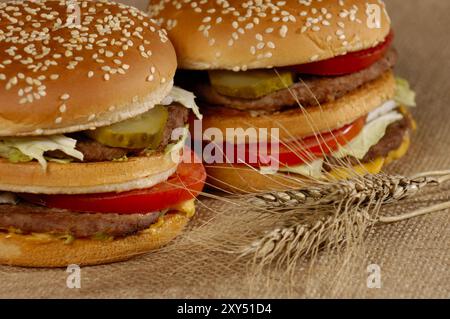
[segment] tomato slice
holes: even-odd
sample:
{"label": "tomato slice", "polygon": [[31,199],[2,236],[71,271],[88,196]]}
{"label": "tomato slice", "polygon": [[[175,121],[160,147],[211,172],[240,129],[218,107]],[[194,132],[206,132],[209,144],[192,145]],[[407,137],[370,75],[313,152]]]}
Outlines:
{"label": "tomato slice", "polygon": [[[281,166],[291,166],[300,165],[309,162],[315,158],[321,158],[337,150],[342,145],[346,144],[360,133],[365,124],[366,119],[363,117],[356,121],[339,129],[332,132],[322,133],[315,136],[311,136],[298,141],[280,144],[278,158]],[[266,163],[268,159],[263,159]]]}
{"label": "tomato slice", "polygon": [[335,76],[353,73],[367,68],[382,58],[386,53],[391,45],[394,38],[394,34],[392,30],[383,42],[375,47],[355,52],[351,52],[345,55],[326,60],[288,67],[289,69],[302,74],[308,74],[326,76]]}
{"label": "tomato slice", "polygon": [[[270,142],[267,146],[267,150],[260,149],[258,144],[225,145],[225,150],[217,146],[224,155],[223,159],[225,163],[242,164],[254,167],[263,167],[275,162],[282,166],[291,166],[300,165],[311,161],[316,158],[320,158],[335,151],[342,145],[346,144],[360,133],[366,122],[366,118],[362,117],[354,122],[334,131],[323,133],[297,140],[288,142],[280,142],[277,150],[272,151]],[[226,150],[234,150],[233,155],[227,154]]]}
{"label": "tomato slice", "polygon": [[[148,189],[135,190],[126,192],[118,193],[85,194],[77,195],[48,195],[22,194],[21,197],[33,203],[49,207],[65,209],[80,212],[110,213],[127,214],[153,212],[171,208],[182,202],[196,197],[203,189],[206,177],[206,173],[203,165],[196,161],[191,160],[191,163],[180,163],[175,174],[170,177],[167,181],[154,186]],[[192,158],[196,155],[190,150]]]}

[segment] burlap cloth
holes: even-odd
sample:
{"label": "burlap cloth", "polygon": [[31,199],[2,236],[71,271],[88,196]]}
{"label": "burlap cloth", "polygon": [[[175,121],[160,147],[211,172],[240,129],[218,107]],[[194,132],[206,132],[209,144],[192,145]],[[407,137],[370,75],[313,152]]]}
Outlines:
{"label": "burlap cloth", "polygon": [[[185,252],[170,248],[125,262],[109,265],[83,268],[81,274],[81,289],[68,289],[66,285],[67,274],[64,269],[29,269],[0,266],[0,297],[55,297],[72,298],[91,297],[110,298],[158,297],[162,298],[219,297],[377,297],[388,298],[401,297],[426,298],[431,297],[450,298],[450,215],[448,211],[374,228],[370,233],[359,256],[350,260],[348,269],[338,273],[331,258],[323,257],[310,273],[300,268],[289,292],[272,288],[270,278],[265,278],[269,286],[263,285],[258,289],[248,290],[249,280],[242,265],[230,262],[208,264],[214,256],[208,255],[203,250]],[[418,94],[418,108],[413,111],[420,128],[414,137],[412,147],[406,159],[390,167],[389,171],[404,174],[441,169],[450,169],[450,17],[450,2],[443,0],[387,0],[396,32],[396,46],[401,54],[397,70],[398,74],[409,79]],[[450,187],[445,187],[398,206],[394,210],[401,212],[435,203],[440,200],[450,200]],[[366,266],[372,263],[379,265],[381,270],[381,289],[369,289],[366,283],[367,277]],[[206,206],[218,209],[227,205],[223,202],[203,199]],[[201,208],[198,215],[206,219],[210,213],[208,209]],[[271,280],[274,285],[289,286],[284,282]],[[183,247],[183,237],[172,247]],[[351,262],[359,265],[352,267]]]}

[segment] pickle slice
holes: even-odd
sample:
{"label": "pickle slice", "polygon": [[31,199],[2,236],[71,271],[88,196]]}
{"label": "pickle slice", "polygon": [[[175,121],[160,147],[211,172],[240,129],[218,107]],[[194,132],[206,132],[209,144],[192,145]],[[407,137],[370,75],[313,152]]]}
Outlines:
{"label": "pickle slice", "polygon": [[166,107],[158,105],[149,111],[137,117],[105,127],[101,127],[86,133],[93,139],[105,145],[113,147],[118,147],[132,149],[136,149],[147,148],[154,149],[158,147],[162,140],[164,129],[169,115]]}
{"label": "pickle slice", "polygon": [[258,98],[278,90],[286,88],[294,83],[294,77],[292,73],[288,71],[279,71],[278,74],[273,70],[254,70],[238,72],[219,70],[215,70],[213,71],[209,71],[209,76],[211,84],[217,92],[223,95],[241,98],[252,99]]}

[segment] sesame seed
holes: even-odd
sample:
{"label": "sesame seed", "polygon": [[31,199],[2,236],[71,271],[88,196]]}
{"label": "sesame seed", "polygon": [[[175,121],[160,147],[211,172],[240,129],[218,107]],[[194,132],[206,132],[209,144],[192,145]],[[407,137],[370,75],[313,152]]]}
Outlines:
{"label": "sesame seed", "polygon": [[285,25],[284,25],[280,28],[279,32],[280,36],[284,38],[286,37],[288,31],[288,27]]}

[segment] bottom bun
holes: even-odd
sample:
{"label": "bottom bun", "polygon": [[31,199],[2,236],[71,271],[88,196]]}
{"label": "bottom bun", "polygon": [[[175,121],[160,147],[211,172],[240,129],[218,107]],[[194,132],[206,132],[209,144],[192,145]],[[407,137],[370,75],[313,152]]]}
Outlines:
{"label": "bottom bun", "polygon": [[[207,165],[206,168],[208,178],[207,183],[216,189],[234,193],[255,193],[271,191],[276,191],[299,188],[305,186],[305,178],[300,175],[294,174],[279,173],[268,175],[261,174],[258,170],[241,165],[221,164]],[[404,156],[409,148],[410,144],[409,136],[406,136],[401,146],[397,149],[392,151],[385,157],[381,157],[371,162],[348,168],[338,168],[330,172],[327,176],[331,179],[345,179],[356,175],[375,174],[380,173],[383,167]]]}
{"label": "bottom bun", "polygon": [[280,173],[266,175],[262,174],[256,169],[247,167],[243,165],[221,164],[210,165],[205,166],[207,174],[207,184],[213,189],[236,193],[256,193],[277,190],[296,188],[300,187],[303,184],[301,175]]}
{"label": "bottom bun", "polygon": [[103,264],[126,260],[138,255],[143,254],[151,250],[159,248],[172,240],[182,232],[189,219],[184,213],[174,213],[165,215],[163,222],[153,225],[148,229],[137,234],[118,239],[108,240],[76,239],[72,244],[65,244],[63,240],[53,237],[41,238],[40,236],[15,234],[11,233],[0,233],[0,264],[29,267],[66,267],[71,264],[75,264],[81,266]]}

